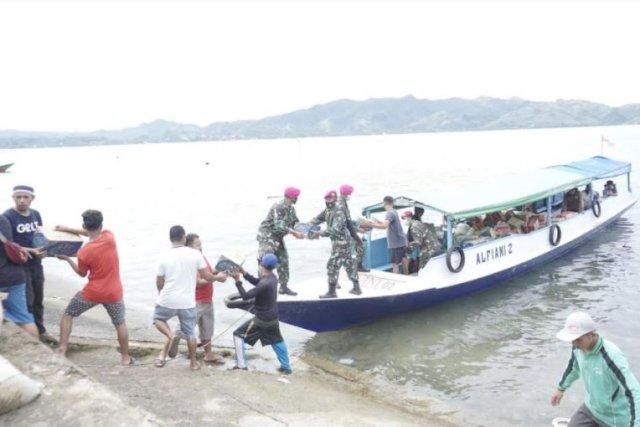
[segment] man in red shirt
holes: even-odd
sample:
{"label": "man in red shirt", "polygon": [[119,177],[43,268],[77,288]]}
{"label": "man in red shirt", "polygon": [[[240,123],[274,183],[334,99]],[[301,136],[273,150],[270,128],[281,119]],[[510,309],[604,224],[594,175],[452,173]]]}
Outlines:
{"label": "man in red shirt", "polygon": [[74,318],[99,304],[104,306],[116,329],[121,353],[121,365],[133,365],[133,358],[129,356],[128,345],[128,333],[125,322],[125,307],[123,301],[123,291],[119,271],[119,260],[114,235],[108,230],[102,230],[103,217],[101,212],[94,210],[87,210],[82,214],[83,222],[82,229],[75,229],[57,225],[56,230],[68,232],[89,237],[89,241],[78,252],[77,256],[78,260],[77,264],[70,257],[61,255],[57,257],[65,260],[78,275],[82,277],[89,275],[89,281],[82,290],[75,295],[69,303],[61,319],[60,334],[58,353],[65,356]]}
{"label": "man in red shirt", "polygon": [[[205,354],[204,359],[205,363],[225,364],[224,359],[212,352],[212,339],[214,332],[214,324],[213,283],[203,278],[198,274],[195,293],[197,314],[196,322],[198,326],[200,342],[199,346],[203,346]],[[186,246],[190,247],[197,250],[202,253],[202,244],[198,234],[191,233],[186,235]],[[214,275],[215,281],[224,282],[227,278],[226,274],[218,272],[212,268],[204,254],[202,256],[210,273]]]}

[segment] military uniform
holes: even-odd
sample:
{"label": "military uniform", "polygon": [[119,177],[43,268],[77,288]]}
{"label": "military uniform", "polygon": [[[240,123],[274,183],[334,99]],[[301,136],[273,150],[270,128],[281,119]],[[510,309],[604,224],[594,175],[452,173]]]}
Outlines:
{"label": "military uniform", "polygon": [[299,222],[295,209],[293,205],[286,205],[284,199],[273,205],[270,209],[266,218],[262,221],[257,238],[259,245],[259,259],[266,253],[273,253],[278,257],[279,263],[277,269],[279,281],[282,287],[287,288],[289,279],[289,262],[287,250],[284,242],[284,238],[293,228]]}
{"label": "military uniform", "polygon": [[349,209],[348,204],[347,198],[343,196],[340,196],[337,201],[337,207],[344,211],[346,218],[348,230],[354,241],[355,254],[356,258],[356,264],[358,268],[362,268],[362,262],[364,254],[364,247],[363,242],[357,232],[357,228],[356,222],[352,220]]}
{"label": "military uniform", "polygon": [[331,239],[332,245],[331,254],[327,264],[327,272],[329,285],[333,286],[337,285],[340,268],[344,267],[350,280],[354,283],[354,287],[359,290],[356,253],[355,248],[355,242],[350,233],[347,224],[347,219],[343,209],[337,205],[324,211],[327,225],[326,230],[322,232],[322,235]]}
{"label": "military uniform", "polygon": [[409,220],[408,235],[409,244],[407,250],[409,255],[417,249],[419,250],[419,270],[425,267],[429,260],[437,251],[439,244],[433,224],[425,223],[415,219]]}

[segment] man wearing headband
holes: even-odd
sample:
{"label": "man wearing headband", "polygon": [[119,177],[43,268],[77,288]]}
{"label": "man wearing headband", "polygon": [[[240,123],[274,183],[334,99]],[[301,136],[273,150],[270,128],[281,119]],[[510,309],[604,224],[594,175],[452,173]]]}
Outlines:
{"label": "man wearing headband", "polygon": [[297,216],[294,206],[297,201],[300,194],[300,190],[294,187],[288,187],[285,190],[283,199],[272,206],[269,211],[266,218],[262,221],[257,238],[259,245],[258,258],[261,259],[267,253],[275,254],[278,258],[279,262],[277,269],[280,286],[279,294],[298,295],[288,287],[289,277],[289,262],[288,253],[284,242],[284,238],[288,233],[299,239],[303,239],[304,233],[294,230],[295,225],[300,222]]}
{"label": "man wearing headband", "polygon": [[[11,225],[14,242],[25,248],[34,248],[33,239],[36,232],[43,224],[40,213],[30,207],[35,197],[34,187],[26,185],[17,185],[13,189],[14,206],[3,213]],[[43,304],[44,294],[44,277],[42,264],[40,256],[32,256],[23,267],[26,279],[27,306],[29,311],[33,316],[40,335],[40,339],[44,342],[56,343],[55,339],[46,330],[43,321],[44,308]]]}

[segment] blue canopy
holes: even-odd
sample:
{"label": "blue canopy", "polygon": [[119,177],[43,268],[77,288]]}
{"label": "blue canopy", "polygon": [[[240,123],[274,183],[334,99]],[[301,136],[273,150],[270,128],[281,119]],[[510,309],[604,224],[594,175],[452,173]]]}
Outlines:
{"label": "blue canopy", "polygon": [[580,173],[592,179],[601,179],[610,178],[628,173],[631,171],[631,163],[614,160],[603,156],[597,156],[584,160],[578,161],[563,165],[552,166],[552,168]]}

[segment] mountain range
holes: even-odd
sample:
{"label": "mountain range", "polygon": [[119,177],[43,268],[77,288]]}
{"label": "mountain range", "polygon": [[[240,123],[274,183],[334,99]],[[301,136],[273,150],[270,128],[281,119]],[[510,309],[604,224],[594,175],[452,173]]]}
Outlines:
{"label": "mountain range", "polygon": [[194,141],[253,139],[292,138],[331,136],[416,133],[427,132],[570,127],[640,124],[640,104],[629,104],[617,107],[580,100],[558,100],[550,102],[539,102],[516,98],[504,99],[485,97],[473,99],[452,98],[439,100],[419,99],[412,96],[399,98],[380,98],[357,101],[344,99],[257,120],[244,120],[228,122],[216,122],[203,126],[159,120],[129,128],[88,132],[36,132],[12,130],[0,130],[0,148],[94,145]]}

